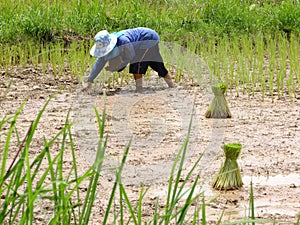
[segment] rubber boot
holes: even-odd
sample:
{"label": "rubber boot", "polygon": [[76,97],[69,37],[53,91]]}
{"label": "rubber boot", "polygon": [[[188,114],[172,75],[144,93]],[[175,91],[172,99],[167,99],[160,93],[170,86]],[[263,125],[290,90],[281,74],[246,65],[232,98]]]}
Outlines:
{"label": "rubber boot", "polygon": [[143,75],[141,74],[134,74],[134,77],[136,85],[136,92],[140,93],[143,92]]}
{"label": "rubber boot", "polygon": [[167,84],[169,88],[174,88],[175,86],[170,75],[168,73],[164,78],[164,79]]}

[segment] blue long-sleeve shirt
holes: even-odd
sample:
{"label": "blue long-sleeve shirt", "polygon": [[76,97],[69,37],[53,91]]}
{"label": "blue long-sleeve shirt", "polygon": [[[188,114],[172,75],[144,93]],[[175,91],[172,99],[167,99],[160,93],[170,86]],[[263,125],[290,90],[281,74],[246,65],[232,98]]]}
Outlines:
{"label": "blue long-sleeve shirt", "polygon": [[134,28],[124,30],[114,33],[117,37],[117,42],[114,50],[106,56],[97,58],[97,59],[93,66],[90,74],[88,77],[88,82],[92,82],[97,77],[104,67],[108,60],[116,56],[116,50],[118,53],[118,48],[121,46],[126,48],[128,53],[126,58],[123,64],[120,69],[125,68],[128,63],[133,63],[138,61],[139,59],[135,58],[136,56],[136,51],[150,48],[157,44],[159,40],[159,35],[153,30],[148,28],[142,27]]}

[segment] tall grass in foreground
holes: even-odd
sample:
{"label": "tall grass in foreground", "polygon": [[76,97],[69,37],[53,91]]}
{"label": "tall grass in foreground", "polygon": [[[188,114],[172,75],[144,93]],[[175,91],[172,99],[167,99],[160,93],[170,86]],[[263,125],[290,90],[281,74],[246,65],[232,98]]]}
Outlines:
{"label": "tall grass in foreground", "polygon": [[[99,140],[96,159],[92,167],[88,169],[81,176],[79,173],[70,121],[68,114],[63,128],[52,138],[48,140],[44,137],[44,145],[39,154],[33,157],[30,153],[32,142],[40,120],[50,100],[49,99],[33,121],[25,137],[21,140],[17,125],[17,121],[25,104],[24,102],[13,116],[4,116],[0,122],[0,135],[6,138],[0,147],[1,158],[0,169],[0,224],[11,224],[88,224],[91,218],[97,193],[102,189],[98,185],[106,148],[108,144],[107,139],[104,135],[105,121],[105,108],[101,116],[96,109],[95,112],[99,128]],[[207,203],[203,192],[196,192],[196,188],[201,185],[199,176],[191,183],[191,177],[195,175],[195,169],[199,164],[201,157],[195,162],[186,176],[182,178],[182,170],[185,164],[185,156],[188,149],[189,135],[191,128],[192,119],[187,136],[175,160],[171,171],[168,185],[166,202],[162,203],[160,199],[156,199],[151,218],[143,218],[143,207],[147,191],[143,186],[140,190],[138,201],[132,201],[126,192],[126,188],[122,183],[122,170],[126,162],[127,153],[130,149],[130,141],[125,151],[120,165],[116,171],[115,181],[105,211],[101,224],[134,224],[138,225],[145,224],[206,224],[210,221],[207,215]],[[254,213],[254,198],[253,189],[251,188],[250,206],[249,211],[250,219],[246,218],[241,220],[222,223],[223,212],[216,224],[249,224],[275,222],[268,220],[256,220]],[[64,163],[64,156],[70,151],[72,159],[72,167],[66,167]],[[12,158],[10,154],[14,148],[13,141],[16,137],[18,149]],[[55,143],[60,143],[58,149],[54,147]],[[55,150],[57,155],[52,155]],[[82,188],[87,190],[82,192]]]}
{"label": "tall grass in foreground", "polygon": [[[4,146],[0,147],[1,161],[0,182],[1,186],[0,191],[0,224],[34,224],[47,221],[47,224],[85,224],[89,221],[92,207],[95,199],[95,195],[105,149],[105,141],[103,141],[103,128],[100,132],[100,141],[98,146],[97,157],[93,166],[83,174],[79,175],[75,154],[75,150],[71,130],[71,126],[68,115],[65,122],[65,126],[54,137],[49,140],[44,137],[44,147],[34,159],[30,154],[31,144],[40,119],[50,100],[46,103],[30,126],[27,133],[21,142],[18,130],[16,126],[18,118],[25,104],[24,102],[13,117],[6,116],[1,120],[0,127],[1,135],[3,135],[4,127],[8,124],[8,130]],[[70,151],[73,159],[71,167],[66,167],[64,163],[64,158],[66,151]],[[17,145],[18,149],[13,158],[10,156],[13,147],[13,136],[17,136]],[[85,181],[89,181],[84,185],[88,186],[88,190],[85,194],[80,192],[80,188]],[[60,149],[55,149],[53,145],[60,141]],[[57,150],[57,154],[53,156],[54,150]],[[104,120],[100,125],[104,128]],[[97,120],[100,121],[99,115]]]}

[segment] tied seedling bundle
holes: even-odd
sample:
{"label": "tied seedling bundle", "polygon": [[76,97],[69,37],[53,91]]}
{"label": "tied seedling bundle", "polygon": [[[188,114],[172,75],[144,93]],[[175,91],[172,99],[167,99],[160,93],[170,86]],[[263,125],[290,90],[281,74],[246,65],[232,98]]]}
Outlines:
{"label": "tied seedling bundle", "polygon": [[223,148],[225,155],[226,159],[219,172],[213,184],[213,188],[220,190],[232,190],[240,188],[243,185],[239,167],[237,161],[237,159],[240,153],[242,146],[240,143],[230,143],[232,144],[227,144],[223,146]]}
{"label": "tied seedling bundle", "polygon": [[214,97],[208,109],[205,114],[205,117],[208,118],[231,118],[231,113],[229,109],[227,101],[225,97],[225,93],[227,89],[227,84],[223,83],[220,83],[213,85],[211,88],[214,94]]}

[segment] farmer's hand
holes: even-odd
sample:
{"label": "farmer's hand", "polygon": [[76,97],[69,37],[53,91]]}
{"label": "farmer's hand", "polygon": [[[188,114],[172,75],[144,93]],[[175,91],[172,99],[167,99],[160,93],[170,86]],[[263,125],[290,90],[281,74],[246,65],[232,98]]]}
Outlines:
{"label": "farmer's hand", "polygon": [[107,69],[105,70],[113,72],[117,71],[121,68],[122,68],[124,62],[123,61],[121,56],[118,56],[114,58],[110,60],[109,59],[108,66],[104,68]]}
{"label": "farmer's hand", "polygon": [[92,85],[92,83],[87,81],[84,85],[83,89],[82,90],[82,91],[86,91],[90,89]]}

